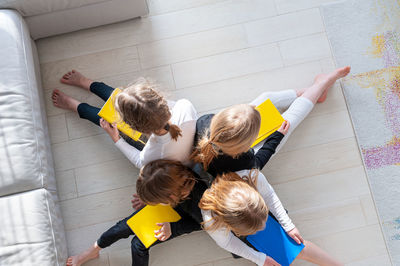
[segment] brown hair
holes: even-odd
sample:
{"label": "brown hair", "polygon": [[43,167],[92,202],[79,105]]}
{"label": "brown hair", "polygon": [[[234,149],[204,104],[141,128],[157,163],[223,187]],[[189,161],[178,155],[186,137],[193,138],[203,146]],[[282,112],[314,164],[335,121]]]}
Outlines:
{"label": "brown hair", "polygon": [[145,134],[150,134],[165,129],[170,133],[172,139],[176,140],[181,134],[181,130],[177,125],[173,125],[169,123],[171,116],[167,101],[156,91],[156,85],[143,78],[139,78],[136,82],[130,85],[121,92],[116,95],[113,100],[114,107],[119,114],[122,120],[135,130],[136,130]]}
{"label": "brown hair", "polygon": [[[204,210],[209,210],[212,214],[212,219],[208,221],[204,221],[203,226],[205,230],[216,230],[222,227],[226,227],[237,235],[242,236],[253,234],[264,228],[268,215],[268,208],[263,199],[255,187],[256,177],[252,177],[253,173],[251,171],[248,177],[242,178],[234,172],[231,172],[218,177],[212,184],[211,188],[207,189],[200,200],[199,207]],[[212,223],[206,226],[205,223]]]}
{"label": "brown hair", "polygon": [[208,166],[220,151],[226,154],[234,157],[249,150],[252,144],[256,139],[260,130],[261,118],[260,114],[254,107],[247,104],[239,104],[225,109],[217,114],[212,118],[210,127],[209,129],[202,138],[192,155],[192,160],[203,164],[203,167],[207,170]]}
{"label": "brown hair", "polygon": [[145,203],[149,205],[156,205],[160,203],[167,204],[175,206],[189,195],[196,181],[191,170],[178,161],[168,160],[156,160],[147,164],[141,169],[136,185],[137,193],[140,199]]}

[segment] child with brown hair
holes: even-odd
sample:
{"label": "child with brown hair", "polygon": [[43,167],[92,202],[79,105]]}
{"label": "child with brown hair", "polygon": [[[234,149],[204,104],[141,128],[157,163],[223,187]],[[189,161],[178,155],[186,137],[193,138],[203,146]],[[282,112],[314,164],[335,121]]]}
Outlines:
{"label": "child with brown hair", "polygon": [[[172,206],[183,217],[177,222],[156,224],[162,227],[155,232],[155,236],[158,240],[152,246],[180,235],[196,231],[201,229],[202,215],[198,205],[203,193],[207,188],[206,184],[197,180],[197,175],[188,168],[178,161],[164,160],[157,160],[146,164],[141,170],[136,185],[137,192],[140,198],[145,204],[152,205],[163,204]],[[117,223],[101,235],[101,237],[88,249],[80,254],[68,258],[66,266],[79,266],[87,261],[98,257],[100,250],[110,246],[117,241],[121,239],[130,237],[134,234],[127,224],[126,221],[136,214],[136,212]],[[138,238],[134,237],[131,242],[132,265],[139,266],[148,265],[149,261],[149,248],[146,248]]]}
{"label": "child with brown hair", "polygon": [[[193,160],[202,164],[204,168],[214,177],[219,174],[253,168],[262,169],[274,153],[280,149],[294,130],[305,118],[311,111],[316,103],[324,101],[329,88],[339,79],[347,75],[350,71],[350,67],[336,69],[336,70],[328,74],[321,74],[316,77],[312,86],[308,88],[296,90],[289,90],[274,92],[265,92],[249,104],[242,104],[233,106],[225,109],[215,115],[211,114],[200,117],[197,122],[195,141],[196,148],[192,155]],[[275,106],[281,111],[288,109],[281,114],[286,121],[282,126],[281,129],[271,135],[264,141],[256,145],[254,149],[250,149],[258,134],[261,120],[260,115],[254,107],[262,103],[269,98]]]}
{"label": "child with brown hair", "polygon": [[[263,175],[256,170],[243,170],[235,173],[231,172],[217,177],[210,188],[205,191],[199,204],[203,217],[203,224],[204,228],[219,246],[233,253],[249,260],[261,266],[266,265],[280,265],[265,254],[254,249],[249,244],[242,241],[237,236],[243,237],[254,234],[259,231],[264,229],[267,219],[276,219],[290,237],[299,244],[303,243],[305,247],[296,258],[306,260],[319,265],[336,266],[342,264],[334,259],[324,251],[312,243],[303,239],[299,232],[287,214],[275,192]],[[268,211],[272,213],[273,217],[268,218]]]}
{"label": "child with brown hair", "polygon": [[[123,121],[136,130],[150,137],[144,147],[138,143],[133,143],[133,146],[128,144],[120,135],[118,129],[114,126],[103,120],[97,115],[100,109],[86,103],[82,103],[58,90],[54,90],[52,96],[53,104],[57,107],[77,112],[81,118],[86,119],[102,127],[110,136],[116,145],[135,166],[139,168],[151,161],[158,159],[168,159],[180,161],[186,165],[190,164],[189,158],[192,151],[193,142],[195,131],[195,125],[197,118],[197,113],[193,105],[187,99],[182,99],[175,102],[168,101],[159,93],[156,85],[143,78],[139,78],[136,82],[130,85],[120,93],[116,95],[113,103],[115,108],[120,115]],[[76,70],[72,70],[62,77],[61,82],[71,85],[80,87],[97,95],[105,101],[108,99],[115,89],[101,82],[95,82],[84,76]]]}

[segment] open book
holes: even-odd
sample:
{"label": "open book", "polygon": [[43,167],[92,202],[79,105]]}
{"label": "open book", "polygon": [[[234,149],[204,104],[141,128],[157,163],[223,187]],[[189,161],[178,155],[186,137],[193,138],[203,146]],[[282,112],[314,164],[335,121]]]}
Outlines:
{"label": "open book", "polygon": [[146,248],[149,248],[157,239],[155,235],[154,231],[159,229],[161,227],[156,225],[158,223],[171,222],[175,222],[180,221],[181,217],[171,206],[167,205],[159,205],[153,206],[147,205],[131,217],[127,222],[127,224],[135,234],[139,238]]}
{"label": "open book", "polygon": [[130,126],[123,122],[118,113],[115,109],[113,105],[113,100],[116,95],[121,92],[121,90],[117,88],[116,88],[103,106],[101,110],[99,111],[98,115],[111,124],[113,123],[117,123],[117,127],[119,131],[120,131],[131,138],[136,141],[139,141],[145,144],[140,138],[142,135],[140,132],[133,130]]}
{"label": "open book", "polygon": [[262,103],[254,109],[258,110],[261,116],[261,124],[259,133],[256,140],[255,141],[252,145],[251,147],[253,147],[273,133],[278,129],[279,129],[282,124],[284,120],[280,113],[272,103],[270,99],[268,99]]}

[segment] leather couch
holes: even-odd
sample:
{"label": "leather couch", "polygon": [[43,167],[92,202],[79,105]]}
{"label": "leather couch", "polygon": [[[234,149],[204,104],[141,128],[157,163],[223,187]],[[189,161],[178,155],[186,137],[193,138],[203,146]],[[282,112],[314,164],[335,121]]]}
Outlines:
{"label": "leather couch", "polygon": [[38,265],[42,266],[65,265],[67,254],[65,235],[57,195],[55,177],[41,82],[39,62],[34,39],[133,18],[147,13],[146,0],[4,0],[0,0],[0,266]]}

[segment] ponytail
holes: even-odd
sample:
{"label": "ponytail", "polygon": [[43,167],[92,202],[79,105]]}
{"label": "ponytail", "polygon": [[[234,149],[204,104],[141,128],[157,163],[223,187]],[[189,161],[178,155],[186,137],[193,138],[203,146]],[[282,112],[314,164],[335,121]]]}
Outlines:
{"label": "ponytail", "polygon": [[209,165],[213,160],[215,158],[218,156],[218,152],[217,148],[209,138],[205,137],[203,137],[200,141],[196,150],[192,153],[191,158],[194,161],[202,164],[205,171],[206,170],[207,170]]}
{"label": "ponytail", "polygon": [[178,140],[179,139],[177,138],[182,136],[182,130],[176,125],[172,125],[169,123],[167,123],[164,127],[165,130],[168,131],[171,136],[172,139],[176,141]]}
{"label": "ponytail", "polygon": [[172,123],[172,125],[168,124],[169,126],[167,131],[168,131],[171,136],[172,139],[176,141],[177,141],[178,137],[182,136],[182,131],[177,125],[173,125]]}

